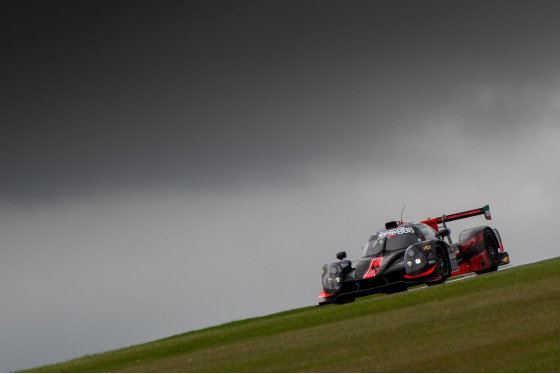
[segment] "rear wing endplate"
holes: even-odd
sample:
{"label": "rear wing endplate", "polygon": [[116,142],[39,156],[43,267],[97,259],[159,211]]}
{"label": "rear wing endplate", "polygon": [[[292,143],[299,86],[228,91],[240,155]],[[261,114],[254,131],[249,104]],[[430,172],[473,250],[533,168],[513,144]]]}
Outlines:
{"label": "rear wing endplate", "polygon": [[452,215],[444,215],[440,217],[434,218],[429,218],[426,220],[419,222],[429,225],[437,231],[439,231],[438,224],[443,224],[448,222],[484,214],[484,215],[487,220],[491,220],[491,215],[489,205],[487,205],[479,209],[471,210],[463,212],[451,214]]}

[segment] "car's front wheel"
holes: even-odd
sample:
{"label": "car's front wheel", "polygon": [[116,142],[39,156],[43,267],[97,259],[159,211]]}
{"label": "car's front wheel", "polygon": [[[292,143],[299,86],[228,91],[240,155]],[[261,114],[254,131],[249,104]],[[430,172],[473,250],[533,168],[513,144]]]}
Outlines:
{"label": "car's front wheel", "polygon": [[427,285],[433,285],[442,283],[451,276],[451,267],[449,261],[449,256],[445,247],[441,243],[436,245],[435,250],[435,255],[436,267],[441,278],[437,280],[433,281],[426,282]]}

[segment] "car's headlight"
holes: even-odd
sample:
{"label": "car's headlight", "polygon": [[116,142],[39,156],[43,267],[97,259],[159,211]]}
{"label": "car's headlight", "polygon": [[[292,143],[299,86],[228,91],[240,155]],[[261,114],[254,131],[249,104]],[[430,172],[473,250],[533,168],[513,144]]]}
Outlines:
{"label": "car's headlight", "polygon": [[325,265],[323,269],[322,278],[323,289],[328,293],[334,293],[338,291],[341,287],[343,282],[342,272],[342,268],[338,264],[334,263],[330,263]]}

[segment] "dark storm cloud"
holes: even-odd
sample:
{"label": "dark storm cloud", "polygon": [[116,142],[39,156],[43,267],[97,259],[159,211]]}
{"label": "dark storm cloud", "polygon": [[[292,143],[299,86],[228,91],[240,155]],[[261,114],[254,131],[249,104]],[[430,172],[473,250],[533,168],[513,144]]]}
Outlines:
{"label": "dark storm cloud", "polygon": [[[473,117],[472,99],[487,86],[491,96],[498,90],[520,91],[528,85],[556,84],[560,49],[556,39],[558,6],[553,3],[474,2],[450,4],[446,2],[349,2],[279,2],[263,3],[241,2],[170,2],[157,7],[148,2],[110,3],[88,2],[15,3],[8,3],[7,43],[9,47],[3,94],[8,145],[2,152],[9,183],[3,184],[4,195],[58,195],[111,185],[174,183],[201,185],[230,184],[248,177],[289,175],[308,159],[357,163],[400,131],[420,131],[418,123],[430,119],[435,111]],[[467,124],[472,132],[497,132],[517,125],[510,108],[493,105],[491,110],[481,111]],[[511,99],[506,104],[520,109]]]}

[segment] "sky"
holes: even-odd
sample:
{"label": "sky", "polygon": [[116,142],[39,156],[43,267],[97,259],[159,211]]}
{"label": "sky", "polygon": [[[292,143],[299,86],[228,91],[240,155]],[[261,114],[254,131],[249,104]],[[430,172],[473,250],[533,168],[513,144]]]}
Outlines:
{"label": "sky", "polygon": [[490,205],[493,219],[471,218],[450,224],[454,240],[466,228],[488,224],[498,229],[514,266],[560,256],[556,243],[560,149],[560,3],[553,1],[328,1],[45,1],[0,1],[0,121],[2,128],[0,155],[0,372],[20,370],[161,338],[226,322],[318,304],[321,266],[346,249],[349,259],[359,259],[364,242],[385,222],[401,218],[410,222]]}

